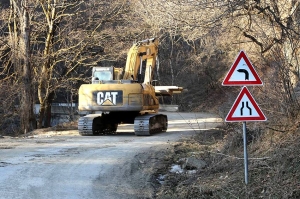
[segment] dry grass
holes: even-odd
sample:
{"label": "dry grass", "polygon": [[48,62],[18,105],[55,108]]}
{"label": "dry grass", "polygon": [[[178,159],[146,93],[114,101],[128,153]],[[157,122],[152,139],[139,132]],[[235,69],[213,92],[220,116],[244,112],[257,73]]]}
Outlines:
{"label": "dry grass", "polygon": [[[248,128],[248,142],[249,174],[249,184],[245,186],[244,178],[243,142],[241,130],[238,125],[231,125],[221,129],[216,129],[202,132],[193,137],[192,139],[183,141],[173,146],[172,158],[170,158],[168,169],[158,171],[156,175],[164,173],[166,176],[164,185],[159,185],[157,191],[157,198],[162,199],[176,198],[180,199],[194,198],[192,199],[201,198],[254,198],[291,198],[300,198],[300,137],[298,131],[282,133],[264,129],[252,130]],[[187,173],[175,174],[169,172],[170,166],[183,158],[190,157],[191,155],[196,156],[207,162],[207,167],[192,175]]]}

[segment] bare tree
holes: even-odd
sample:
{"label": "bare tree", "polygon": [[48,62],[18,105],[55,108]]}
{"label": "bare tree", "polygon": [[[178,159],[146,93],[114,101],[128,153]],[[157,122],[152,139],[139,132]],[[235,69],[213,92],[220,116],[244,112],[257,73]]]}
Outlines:
{"label": "bare tree", "polygon": [[25,0],[10,0],[11,6],[11,21],[12,27],[10,27],[11,41],[12,47],[11,47],[14,57],[14,67],[17,72],[18,78],[21,82],[21,88],[20,92],[21,96],[19,104],[20,106],[21,130],[23,133],[27,133],[35,128],[35,120],[33,112],[34,98],[34,94],[32,88],[32,72],[30,62],[30,27],[29,23],[28,2]]}
{"label": "bare tree", "polygon": [[[76,86],[81,81],[86,81],[86,75],[92,66],[115,60],[110,54],[117,55],[116,51],[119,47],[118,45],[116,49],[112,48],[113,40],[115,40],[119,31],[115,31],[111,30],[113,23],[117,24],[120,17],[126,10],[126,6],[125,1],[107,2],[90,1],[85,3],[82,1],[76,1],[68,2],[57,0],[48,0],[47,2],[43,1],[39,1],[38,7],[42,8],[43,14],[39,13],[39,9],[36,9],[36,16],[40,16],[34,21],[39,29],[35,29],[38,34],[36,36],[37,39],[36,44],[37,48],[34,53],[36,61],[34,65],[36,73],[35,77],[37,82],[38,97],[40,104],[40,108],[38,126],[50,126],[51,104],[55,96],[58,91],[77,92],[70,85]],[[40,45],[38,39],[44,31],[46,34],[45,40]]]}
{"label": "bare tree", "polygon": [[[285,107],[277,107],[286,113],[294,115],[293,110],[298,110],[298,102],[296,93],[299,80],[299,56],[298,52],[299,44],[299,2],[290,0],[260,1],[255,0],[239,1],[221,1],[217,0],[205,1],[168,1],[154,0],[151,5],[147,4],[142,1],[136,0],[137,7],[142,7],[146,9],[140,15],[148,25],[149,24],[156,33],[168,33],[166,37],[171,37],[176,31],[177,41],[181,39],[192,47],[191,54],[186,57],[187,61],[193,59],[193,65],[185,64],[187,72],[192,69],[195,73],[200,73],[209,75],[213,81],[218,81],[219,75],[209,72],[213,65],[207,67],[206,63],[211,63],[213,59],[217,64],[220,55],[226,54],[227,59],[221,62],[227,62],[229,67],[231,63],[227,60],[233,60],[240,49],[246,50],[251,56],[254,63],[262,72],[265,71],[264,77],[266,85],[273,86],[275,74],[276,76],[276,82],[280,82],[277,92],[282,93],[281,98]],[[172,66],[169,66],[171,71],[174,71],[174,62],[176,53],[171,50],[172,58]],[[267,73],[270,69],[274,73]],[[168,49],[173,49],[171,44]],[[220,70],[215,68],[213,71]]]}
{"label": "bare tree", "polygon": [[[4,45],[1,49],[1,61],[5,67],[1,68],[1,87],[5,89],[5,85],[21,85],[26,84],[26,86],[14,86],[17,90],[11,93],[9,100],[2,101],[3,105],[7,102],[11,101],[11,105],[4,108],[12,107],[12,111],[6,113],[12,113],[15,105],[22,104],[19,108],[28,108],[19,117],[26,118],[33,111],[34,97],[38,100],[41,106],[38,124],[39,127],[50,125],[51,110],[51,102],[58,96],[66,95],[65,99],[71,100],[76,99],[77,89],[80,83],[91,81],[88,76],[92,66],[98,65],[103,66],[109,65],[122,66],[125,61],[127,51],[123,49],[128,49],[136,37],[134,35],[142,32],[138,29],[132,28],[130,16],[133,16],[129,10],[129,2],[124,0],[112,1],[66,1],[58,0],[32,1],[13,0],[9,1],[10,7],[6,7],[0,12],[4,19],[9,19],[7,24],[0,21],[1,25],[6,25],[10,28],[4,32],[8,34],[1,34],[1,41]],[[32,114],[30,122],[34,123],[34,118]],[[21,130],[26,132],[32,129]],[[9,97],[8,93],[4,96]],[[20,99],[16,98],[20,95]]]}

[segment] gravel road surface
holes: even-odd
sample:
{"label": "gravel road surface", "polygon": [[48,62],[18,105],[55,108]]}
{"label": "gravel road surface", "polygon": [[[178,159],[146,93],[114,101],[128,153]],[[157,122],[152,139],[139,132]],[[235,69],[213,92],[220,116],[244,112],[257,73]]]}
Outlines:
{"label": "gravel road surface", "polygon": [[151,151],[163,150],[171,143],[200,132],[198,131],[202,129],[209,129],[218,125],[222,120],[215,115],[204,113],[195,113],[163,112],[168,115],[169,123],[168,131],[150,136],[134,136],[132,125],[120,125],[116,134],[112,135],[94,136],[79,136],[77,130],[63,131],[51,131],[23,138],[17,138],[5,137],[0,139],[0,199],[32,199],[53,198],[61,199],[66,198],[71,199],[117,199],[121,198],[124,199],[151,198],[152,194],[151,184],[147,181],[147,177],[141,172],[136,171],[140,168],[134,163],[147,164],[147,161],[137,159],[138,155],[151,153]]}

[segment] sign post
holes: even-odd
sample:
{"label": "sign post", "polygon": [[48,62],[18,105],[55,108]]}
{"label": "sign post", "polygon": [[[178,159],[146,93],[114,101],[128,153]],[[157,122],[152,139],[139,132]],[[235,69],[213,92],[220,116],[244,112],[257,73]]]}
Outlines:
{"label": "sign post", "polygon": [[248,182],[248,163],[247,142],[246,121],[266,121],[267,119],[261,110],[246,86],[263,85],[261,80],[258,75],[244,51],[240,51],[240,52],[235,61],[231,67],[224,80],[222,84],[224,86],[243,86],[241,91],[235,101],[228,114],[225,119],[226,122],[243,122],[243,134],[244,156],[244,161],[245,183],[247,186]]}
{"label": "sign post", "polygon": [[246,123],[244,120],[243,125],[243,137],[244,153],[244,167],[245,181],[246,186],[248,183],[248,159],[247,146],[247,142],[246,127]]}

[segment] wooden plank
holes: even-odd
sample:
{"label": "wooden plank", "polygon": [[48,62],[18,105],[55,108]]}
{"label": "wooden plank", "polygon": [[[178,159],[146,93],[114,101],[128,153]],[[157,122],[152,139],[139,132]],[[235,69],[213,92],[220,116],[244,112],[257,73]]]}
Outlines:
{"label": "wooden plank", "polygon": [[173,86],[155,86],[155,94],[158,96],[170,96],[174,94],[178,94],[182,93],[183,89],[183,87]]}

